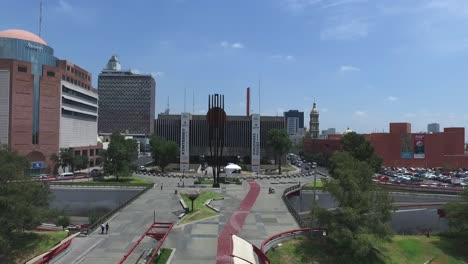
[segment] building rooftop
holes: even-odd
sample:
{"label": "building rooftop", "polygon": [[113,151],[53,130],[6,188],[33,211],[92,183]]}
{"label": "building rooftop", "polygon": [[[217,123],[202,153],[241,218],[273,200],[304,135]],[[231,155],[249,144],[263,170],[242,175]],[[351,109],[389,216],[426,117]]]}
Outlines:
{"label": "building rooftop", "polygon": [[24,40],[38,43],[44,45],[48,45],[44,40],[35,34],[28,31],[17,29],[10,29],[8,30],[0,31],[0,38],[8,38]]}

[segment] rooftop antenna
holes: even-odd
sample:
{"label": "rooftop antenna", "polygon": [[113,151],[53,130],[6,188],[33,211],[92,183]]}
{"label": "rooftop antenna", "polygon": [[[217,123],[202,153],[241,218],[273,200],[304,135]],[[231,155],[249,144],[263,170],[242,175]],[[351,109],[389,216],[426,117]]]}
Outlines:
{"label": "rooftop antenna", "polygon": [[186,88],[184,88],[184,114],[186,111]]}
{"label": "rooftop antenna", "polygon": [[260,80],[258,80],[258,91],[259,95],[258,93],[259,107],[259,115],[261,115],[261,95],[260,84]]}
{"label": "rooftop antenna", "polygon": [[42,25],[42,0],[40,2],[40,7],[39,22],[39,37],[41,37]]}
{"label": "rooftop antenna", "polygon": [[167,100],[167,106],[165,112],[167,114],[171,113],[170,112],[169,97],[168,95]]}

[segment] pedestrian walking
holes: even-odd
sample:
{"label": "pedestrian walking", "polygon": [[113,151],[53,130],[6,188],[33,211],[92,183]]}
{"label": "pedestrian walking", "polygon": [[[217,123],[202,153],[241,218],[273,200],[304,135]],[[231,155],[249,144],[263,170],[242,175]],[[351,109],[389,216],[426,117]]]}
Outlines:
{"label": "pedestrian walking", "polygon": [[104,230],[105,228],[104,224],[101,224],[101,234],[104,234]]}
{"label": "pedestrian walking", "polygon": [[182,187],[186,186],[185,185],[183,180],[182,183]]}
{"label": "pedestrian walking", "polygon": [[107,235],[109,229],[109,225],[107,222],[105,226],[106,232]]}
{"label": "pedestrian walking", "polygon": [[161,183],[160,189],[163,190],[163,183]]}

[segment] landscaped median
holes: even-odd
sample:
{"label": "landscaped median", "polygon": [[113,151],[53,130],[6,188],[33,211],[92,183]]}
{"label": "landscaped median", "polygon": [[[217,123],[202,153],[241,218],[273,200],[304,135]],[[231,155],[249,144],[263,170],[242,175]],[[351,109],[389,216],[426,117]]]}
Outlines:
{"label": "landscaped median", "polygon": [[170,257],[173,250],[174,249],[168,248],[163,248],[162,247],[161,252],[158,256],[154,258],[153,263],[154,264],[165,264],[168,262],[169,258]]}
{"label": "landscaped median", "polygon": [[193,207],[193,211],[191,207],[192,203],[187,194],[181,193],[181,196],[189,208],[190,212],[184,216],[184,217],[179,224],[184,224],[217,215],[217,212],[205,206],[205,202],[211,199],[221,199],[224,197],[216,192],[208,191],[204,191],[194,200]]}
{"label": "landscaped median", "polygon": [[[314,183],[312,182],[308,182],[310,183],[306,183],[302,188],[304,190],[313,190],[314,188]],[[323,182],[321,180],[317,180],[315,186],[317,190],[322,189],[323,187]]]}
{"label": "landscaped median", "polygon": [[146,187],[153,184],[153,182],[145,179],[133,176],[127,177],[119,177],[119,179],[113,176],[109,177],[101,178],[95,178],[91,180],[87,181],[77,181],[69,182],[71,181],[63,182],[56,182],[50,183],[56,185],[63,185],[84,186],[120,186],[124,187],[128,186],[141,187]]}
{"label": "landscaped median", "polygon": [[[467,263],[468,259],[468,254],[464,248],[461,240],[444,236],[403,236],[397,235],[390,242],[378,244],[377,248],[383,253],[383,259],[381,263],[393,263],[397,264],[401,263],[412,264],[432,263],[443,264],[458,264]],[[332,263],[330,256],[322,249],[323,245],[318,241],[311,241],[306,238],[299,238],[284,242],[279,246],[270,249],[267,254],[271,264],[282,263],[287,263],[291,264],[298,263],[312,263],[316,264],[325,263]]]}
{"label": "landscaped median", "polygon": [[14,263],[24,263],[33,257],[48,251],[53,247],[59,242],[67,237],[69,231],[54,231],[56,232],[49,231],[43,232],[31,231],[17,232],[12,240],[14,240],[12,244],[14,247],[12,253],[14,257]]}

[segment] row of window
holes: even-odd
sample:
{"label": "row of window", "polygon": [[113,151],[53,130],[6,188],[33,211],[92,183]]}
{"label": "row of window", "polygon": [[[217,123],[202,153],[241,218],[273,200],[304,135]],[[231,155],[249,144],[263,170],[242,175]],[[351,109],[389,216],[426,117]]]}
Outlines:
{"label": "row of window", "polygon": [[79,98],[89,102],[97,104],[98,101],[97,98],[79,92],[68,88],[66,86],[62,85],[62,92],[65,94]]}
{"label": "row of window", "polygon": [[66,68],[66,70],[76,75],[81,78],[85,79],[89,81],[91,81],[91,79],[90,75],[89,75],[82,71],[78,70],[73,67],[72,67],[69,65],[67,65]]}
{"label": "row of window", "polygon": [[62,98],[62,103],[67,105],[71,106],[85,110],[91,111],[97,113],[97,107],[92,106],[75,101],[64,98]]}
{"label": "row of window", "polygon": [[[80,155],[80,150],[75,150],[75,156],[88,156],[88,150],[86,149],[82,150],[81,149],[81,153]],[[89,156],[94,156],[99,154],[99,149],[89,149]]]}
{"label": "row of window", "polygon": [[62,80],[69,82],[81,87],[89,90],[91,87],[87,84],[81,81],[65,75],[62,75]]}
{"label": "row of window", "polygon": [[63,116],[73,117],[74,118],[82,120],[91,121],[97,121],[97,117],[96,116],[80,113],[67,110],[63,109],[61,111]]}

